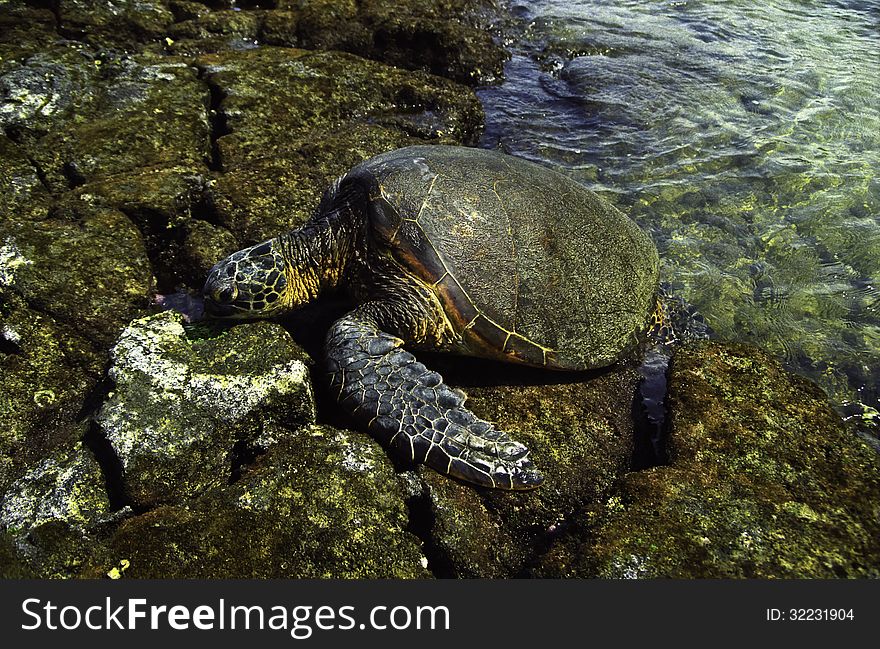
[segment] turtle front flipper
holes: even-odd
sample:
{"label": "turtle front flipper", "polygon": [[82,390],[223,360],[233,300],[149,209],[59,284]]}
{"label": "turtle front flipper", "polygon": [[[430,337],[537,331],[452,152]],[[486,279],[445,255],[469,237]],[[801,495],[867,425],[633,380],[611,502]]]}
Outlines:
{"label": "turtle front flipper", "polygon": [[444,384],[440,375],[429,370],[402,347],[402,340],[382,330],[375,316],[363,307],[337,321],[328,332],[326,355],[331,388],[339,404],[377,439],[412,461],[424,463],[436,470],[466,481],[490,487],[519,490],[536,488],[544,479],[528,457],[528,449],[463,407],[465,396]]}

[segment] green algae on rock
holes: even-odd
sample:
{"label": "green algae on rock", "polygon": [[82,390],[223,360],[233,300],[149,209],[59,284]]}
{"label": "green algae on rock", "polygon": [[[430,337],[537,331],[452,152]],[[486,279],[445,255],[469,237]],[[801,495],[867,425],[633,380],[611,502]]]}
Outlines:
{"label": "green algae on rock", "polygon": [[236,239],[227,229],[202,220],[191,219],[184,227],[183,239],[180,244],[179,257],[168,260],[168,266],[174,268],[186,280],[188,285],[197,286],[207,275],[217,260],[223,258],[239,249],[240,245]]}
{"label": "green algae on rock", "polygon": [[[356,164],[382,152],[426,141],[411,136],[399,129],[367,123],[356,123],[342,131],[323,133],[293,151],[283,150],[274,155],[257,159],[220,176],[210,189],[210,197],[219,222],[237,235],[241,244],[247,245],[271,238],[302,224],[312,215],[320,200],[321,195],[334,180]],[[206,270],[226,255],[216,256]]]}
{"label": "green algae on rock", "polygon": [[194,578],[411,578],[428,576],[419,540],[406,531],[408,520],[402,492],[393,469],[378,444],[359,434],[323,426],[308,426],[293,432],[279,431],[278,438],[233,484],[211,489],[185,506],[162,506],[124,522],[109,542],[115,555],[128,557],[131,577]]}
{"label": "green algae on rock", "polygon": [[470,0],[436,3],[426,3],[420,0],[406,0],[391,4],[378,0],[359,2],[332,0],[311,0],[307,2],[285,2],[281,4],[289,7],[286,16],[267,14],[264,37],[267,41],[318,49],[339,49],[408,69],[421,69],[465,83],[487,82],[500,77],[506,52],[494,43],[488,31],[474,26],[479,20],[479,3]]}
{"label": "green algae on rock", "polygon": [[[430,527],[431,560],[443,576],[491,578],[523,576],[545,548],[575,521],[584,503],[600,501],[631,467],[634,429],[631,416],[639,378],[633,368],[625,365],[601,373],[564,377],[559,374],[461,359],[435,358],[431,362],[453,386],[463,388],[469,396],[467,406],[478,416],[497,423],[503,430],[517,430],[517,438],[531,449],[532,456],[545,474],[545,483],[536,491],[525,494],[476,489],[451,481],[428,470],[419,470],[424,490],[421,499]],[[477,375],[488,385],[469,385]]]}
{"label": "green algae on rock", "polygon": [[28,159],[23,149],[4,135],[0,135],[0,213],[6,218],[15,218],[27,221],[45,218],[49,208],[49,194],[40,179],[38,170]]}
{"label": "green algae on rock", "polygon": [[262,429],[276,421],[295,428],[315,421],[314,402],[304,356],[283,329],[269,322],[241,325],[212,338],[188,340],[181,315],[170,311],[131,322],[112,349],[109,375],[116,387],[94,418],[121,463],[123,487],[126,499],[141,507],[182,500],[229,481],[233,468],[233,451],[236,444],[259,448]]}
{"label": "green algae on rock", "polygon": [[73,527],[84,529],[94,525],[109,514],[110,506],[101,469],[89,450],[78,441],[68,446],[62,446],[32,468],[6,488],[0,500],[0,524],[5,532],[18,537],[24,536],[31,530],[49,521],[61,521]]}
{"label": "green algae on rock", "polygon": [[11,569],[18,563],[26,565],[35,577],[70,577],[76,575],[84,562],[100,552],[99,543],[89,534],[89,530],[112,517],[103,472],[92,454],[80,441],[71,445],[59,448],[9,486],[0,500],[0,529],[13,544],[13,556],[0,561],[3,570]]}
{"label": "green algae on rock", "polygon": [[340,52],[318,52],[286,48],[266,47],[244,51],[207,55],[196,59],[207,81],[221,98],[218,109],[228,133],[218,138],[219,164],[225,172],[245,163],[288,148],[294,149],[324,131],[345,129],[352,123],[365,121],[394,126],[414,135],[430,138],[446,136],[471,143],[482,121],[482,112],[473,91],[446,79],[419,72],[409,72]]}
{"label": "green algae on rock", "polygon": [[[156,275],[156,283],[160,290],[166,291],[181,284],[196,286],[203,280],[202,266],[193,268],[192,256],[184,258],[189,234],[195,230],[204,231],[209,228],[221,240],[229,240],[232,236],[221,228],[214,228],[199,219],[206,199],[207,188],[213,182],[208,178],[206,169],[198,167],[161,167],[157,168],[141,168],[88,183],[66,193],[57,200],[55,211],[77,213],[89,208],[111,208],[123,212],[142,234],[150,264]],[[210,249],[219,246],[203,241],[202,245]]]}
{"label": "green algae on rock", "polygon": [[66,447],[82,436],[85,429],[78,415],[86,396],[100,378],[102,356],[72,327],[64,325],[30,308],[19,295],[3,290],[2,248],[0,248],[0,369],[3,379],[3,388],[0,392],[0,418],[4,423],[0,435],[0,495],[12,483],[59,447]]}
{"label": "green algae on rock", "polygon": [[63,128],[55,129],[35,145],[33,156],[41,166],[50,185],[57,190],[143,167],[172,166],[200,167],[210,159],[210,129],[206,113],[210,94],[198,78],[197,70],[182,61],[151,57],[123,58],[106,60],[102,65],[102,81],[99,92],[87,115],[80,114]]}
{"label": "green algae on rock", "polygon": [[141,42],[158,40],[164,36],[167,29],[175,19],[166,0],[57,0],[56,5],[60,34],[71,38],[80,39],[100,47],[129,49]]}
{"label": "green algae on rock", "polygon": [[500,77],[506,54],[503,48],[494,42],[490,33],[479,24],[484,22],[481,3],[470,0],[457,0],[453,2],[425,2],[421,0],[404,0],[390,4],[384,1],[320,0],[298,0],[291,2],[280,0],[267,9],[241,10],[225,8],[210,12],[195,3],[173,3],[172,8],[180,20],[169,28],[165,43],[149,46],[154,50],[160,47],[177,54],[195,54],[273,45],[320,50],[338,50],[411,70],[422,70],[468,84],[488,82]]}
{"label": "green algae on rock", "polygon": [[96,99],[100,71],[95,54],[87,47],[76,42],[65,46],[28,47],[8,52],[0,60],[0,124],[8,137],[14,133],[18,139],[31,139],[44,135],[87,110]]}
{"label": "green algae on rock", "polygon": [[14,216],[0,223],[0,239],[16,249],[23,260],[15,275],[13,290],[19,294],[34,308],[77,329],[84,337],[103,343],[111,342],[123,324],[146,309],[153,280],[141,234],[123,214],[111,209],[91,209],[85,207],[77,214],[60,212],[54,218],[35,221],[19,220]]}
{"label": "green algae on rock", "polygon": [[464,86],[422,73],[410,73],[342,53],[318,53],[282,48],[268,48],[244,52],[233,52],[201,57],[197,61],[219,101],[216,109],[223,126],[217,139],[218,163],[224,170],[207,193],[219,224],[229,229],[242,244],[254,243],[280,234],[305,221],[317,205],[321,195],[333,180],[359,162],[381,152],[411,144],[432,142],[447,143],[474,142],[482,125],[482,111],[474,93]]}
{"label": "green algae on rock", "polygon": [[743,345],[706,343],[683,348],[674,356],[670,372],[670,465],[629,474],[605,503],[586,512],[581,522],[581,539],[571,536],[552,547],[535,573],[540,576],[663,577],[786,578],[877,577],[880,572],[880,460],[875,450],[845,427],[821,390],[810,381],[784,371],[778,362],[759,349]]}

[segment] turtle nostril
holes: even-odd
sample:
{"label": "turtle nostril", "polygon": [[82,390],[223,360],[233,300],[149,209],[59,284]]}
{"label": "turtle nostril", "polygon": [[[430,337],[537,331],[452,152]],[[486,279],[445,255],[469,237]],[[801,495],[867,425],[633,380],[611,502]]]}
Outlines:
{"label": "turtle nostril", "polygon": [[238,291],[236,285],[225,286],[215,291],[212,296],[215,302],[222,304],[227,304],[232,302],[238,297]]}

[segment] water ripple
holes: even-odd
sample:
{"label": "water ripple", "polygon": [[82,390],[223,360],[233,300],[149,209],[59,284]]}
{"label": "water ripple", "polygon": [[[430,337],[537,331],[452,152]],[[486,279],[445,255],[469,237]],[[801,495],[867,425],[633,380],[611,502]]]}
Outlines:
{"label": "water ripple", "polygon": [[851,0],[693,0],[673,2],[574,0],[518,1],[510,31],[516,52],[507,67],[507,83],[479,91],[488,114],[484,145],[557,166],[629,211],[655,238],[662,255],[664,279],[677,285],[722,337],[762,344],[820,383],[838,403],[880,409],[880,217],[880,76],[878,35],[880,3]]}

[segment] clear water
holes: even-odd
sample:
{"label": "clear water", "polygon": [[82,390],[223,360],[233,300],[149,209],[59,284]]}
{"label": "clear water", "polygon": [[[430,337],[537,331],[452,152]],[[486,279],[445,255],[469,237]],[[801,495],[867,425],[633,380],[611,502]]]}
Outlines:
{"label": "clear water", "polygon": [[845,414],[876,433],[880,406],[880,115],[880,1],[740,0],[675,1],[521,0],[509,4],[511,18],[503,32],[513,53],[503,84],[479,90],[488,116],[483,145],[560,167],[625,210],[654,236],[663,260],[663,279],[701,311],[720,338],[755,343],[782,357],[789,366],[820,383]]}

